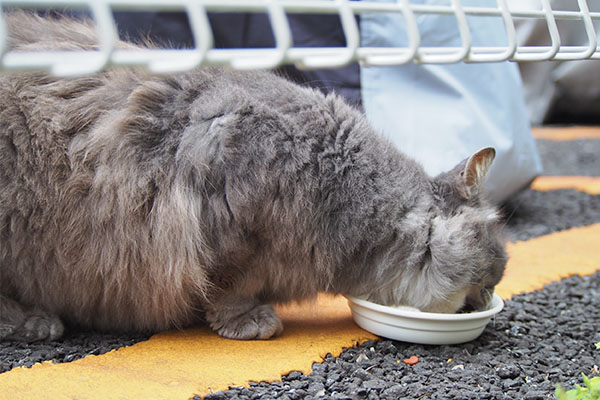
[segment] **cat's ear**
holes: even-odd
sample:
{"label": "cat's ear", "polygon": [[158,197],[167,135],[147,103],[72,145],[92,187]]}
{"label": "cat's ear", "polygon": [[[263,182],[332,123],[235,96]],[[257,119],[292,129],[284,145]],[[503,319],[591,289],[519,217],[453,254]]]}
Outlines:
{"label": "cat's ear", "polygon": [[478,195],[488,173],[496,154],[494,147],[488,147],[480,150],[467,159],[464,169],[458,174],[456,185],[458,193],[465,199],[468,199]]}

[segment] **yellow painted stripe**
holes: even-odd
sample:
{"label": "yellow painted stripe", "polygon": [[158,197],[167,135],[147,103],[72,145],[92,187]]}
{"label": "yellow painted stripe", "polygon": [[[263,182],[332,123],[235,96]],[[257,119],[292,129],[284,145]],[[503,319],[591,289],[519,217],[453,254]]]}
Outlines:
{"label": "yellow painted stripe", "polygon": [[559,232],[525,241],[508,244],[507,248],[509,256],[509,260],[505,274],[496,291],[502,298],[508,298],[515,294],[539,289],[544,285],[575,274],[585,275],[591,274],[600,269],[600,252],[597,247],[600,242],[600,224],[594,224],[589,226],[576,228]]}
{"label": "yellow painted stripe", "polygon": [[536,127],[532,128],[532,131],[534,138],[556,141],[565,141],[583,139],[600,139],[600,127],[590,127],[574,126],[572,127]]}
{"label": "yellow painted stripe", "polygon": [[265,341],[237,341],[224,339],[204,328],[158,334],[143,342],[98,356],[90,356],[70,363],[54,364],[48,362],[35,365],[31,369],[17,368],[0,375],[0,400],[39,399],[139,399],[150,400],[155,399],[186,400],[196,394],[204,394],[234,386],[246,385],[250,381],[273,381],[294,370],[310,373],[313,362],[320,362],[327,353],[338,356],[344,347],[350,347],[376,337],[353,324],[346,300],[342,297],[321,296],[316,303],[281,307],[277,310],[284,323],[284,334],[276,339]]}
{"label": "yellow painted stripe", "polygon": [[[146,341],[99,356],[90,356],[72,363],[54,364],[48,362],[29,368],[17,368],[0,375],[0,400],[38,399],[147,399],[185,400],[196,394],[202,395],[231,386],[247,385],[248,381],[273,381],[293,370],[309,373],[313,362],[319,362],[328,352],[338,356],[342,349],[376,337],[361,330],[353,324],[345,299],[321,296],[316,303],[285,307],[278,310],[284,321],[285,331],[281,337],[268,341],[233,341],[220,338],[205,328],[159,334]],[[504,298],[519,293],[538,289],[548,283],[575,274],[589,274],[600,269],[600,252],[596,250],[600,239],[600,223],[553,234],[526,241],[509,244],[508,249],[510,257],[505,276],[496,291]]]}
{"label": "yellow painted stripe", "polygon": [[531,187],[533,190],[542,191],[548,191],[562,189],[573,189],[595,195],[600,195],[600,177],[576,176],[540,176],[532,182]]}

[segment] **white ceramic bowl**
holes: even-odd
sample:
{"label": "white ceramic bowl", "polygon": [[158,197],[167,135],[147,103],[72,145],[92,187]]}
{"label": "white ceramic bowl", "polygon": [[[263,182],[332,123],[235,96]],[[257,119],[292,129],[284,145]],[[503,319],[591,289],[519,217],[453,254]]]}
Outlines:
{"label": "white ceramic bowl", "polygon": [[501,311],[504,305],[502,299],[495,293],[488,310],[468,313],[450,314],[422,312],[401,307],[392,307],[384,306],[361,299],[348,296],[348,303],[351,309],[354,320],[360,327],[379,336],[402,341],[423,344],[454,344],[468,342],[478,337],[483,331],[492,316]]}

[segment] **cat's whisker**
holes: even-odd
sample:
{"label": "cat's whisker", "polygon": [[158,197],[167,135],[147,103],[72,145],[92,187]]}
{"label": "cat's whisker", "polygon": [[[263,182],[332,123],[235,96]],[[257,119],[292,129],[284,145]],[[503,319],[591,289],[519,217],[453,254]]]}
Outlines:
{"label": "cat's whisker", "polygon": [[510,214],[506,217],[503,218],[504,221],[501,227],[503,229],[505,229],[511,219],[520,207],[521,205],[525,200],[524,196],[523,198],[519,199],[517,204],[511,204],[512,210]]}

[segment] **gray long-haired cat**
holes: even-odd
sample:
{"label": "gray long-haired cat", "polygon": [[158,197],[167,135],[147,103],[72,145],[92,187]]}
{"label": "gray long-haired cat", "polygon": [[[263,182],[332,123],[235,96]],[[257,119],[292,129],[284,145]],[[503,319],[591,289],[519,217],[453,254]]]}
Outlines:
{"label": "gray long-haired cat", "polygon": [[[59,79],[40,74],[0,75],[0,339],[25,340],[57,339],[63,332],[63,323],[101,330],[124,331],[155,331],[185,327],[204,319],[221,336],[240,339],[267,338],[282,332],[282,325],[270,304],[312,298],[320,291],[367,298],[383,304],[404,304],[428,311],[455,312],[465,305],[482,308],[502,275],[506,261],[501,223],[497,211],[480,198],[480,187],[494,157],[493,148],[481,150],[449,172],[433,178],[371,129],[362,114],[337,97],[295,85],[269,73],[204,68],[171,76],[158,76],[139,70],[117,69],[86,77]],[[69,49],[94,47],[95,35],[91,24],[65,20],[50,20],[19,12],[7,18],[13,49]]]}

